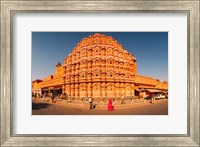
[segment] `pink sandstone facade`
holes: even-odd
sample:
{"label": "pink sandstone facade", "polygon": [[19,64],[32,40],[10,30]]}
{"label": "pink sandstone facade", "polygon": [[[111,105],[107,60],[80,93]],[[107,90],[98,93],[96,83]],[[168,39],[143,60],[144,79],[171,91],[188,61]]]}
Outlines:
{"label": "pink sandstone facade", "polygon": [[122,96],[120,95],[129,96],[134,96],[136,92],[141,89],[145,89],[149,88],[153,89],[168,90],[168,82],[160,82],[159,80],[148,77],[142,76],[137,74],[136,58],[132,54],[127,51],[114,39],[111,36],[107,36],[102,34],[97,33],[81,40],[74,48],[70,54],[64,59],[64,63],[62,66],[59,62],[56,66],[56,70],[54,75],[51,75],[42,80],[36,80],[32,82],[32,89],[35,93],[36,91],[49,90],[60,90],[61,92],[66,94],[70,97],[75,97],[82,98],[86,97],[101,98],[114,98]]}

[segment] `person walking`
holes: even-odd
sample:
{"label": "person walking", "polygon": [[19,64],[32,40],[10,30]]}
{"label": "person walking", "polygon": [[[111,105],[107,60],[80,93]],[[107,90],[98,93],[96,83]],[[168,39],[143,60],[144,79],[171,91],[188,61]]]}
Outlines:
{"label": "person walking", "polygon": [[66,100],[68,100],[68,94],[66,93],[65,101]]}
{"label": "person walking", "polygon": [[45,101],[46,93],[44,93],[43,96],[43,101]]}
{"label": "person walking", "polygon": [[122,94],[121,99],[121,105],[124,104],[125,104],[124,99],[124,94]]}
{"label": "person walking", "polygon": [[110,99],[108,100],[107,111],[114,111],[114,104],[112,99]]}
{"label": "person walking", "polygon": [[90,105],[90,109],[93,109],[92,105],[93,101],[92,97],[90,97],[89,100]]}
{"label": "person walking", "polygon": [[153,95],[151,98],[151,103],[154,104],[155,102],[154,101],[155,99]]}
{"label": "person walking", "polygon": [[55,94],[54,90],[51,94],[51,97],[52,103],[55,103],[54,98],[55,98]]}

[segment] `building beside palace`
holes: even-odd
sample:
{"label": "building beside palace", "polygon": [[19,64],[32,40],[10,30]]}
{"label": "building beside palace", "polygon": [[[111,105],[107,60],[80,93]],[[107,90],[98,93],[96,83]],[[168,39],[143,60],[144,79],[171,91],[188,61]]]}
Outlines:
{"label": "building beside palace", "polygon": [[74,48],[70,54],[64,59],[64,64],[58,63],[56,65],[55,74],[47,76],[44,80],[34,80],[32,83],[32,91],[36,93],[42,93],[46,91],[56,91],[59,93],[64,93],[71,97],[78,97],[85,98],[83,97],[104,98],[111,98],[121,97],[121,95],[128,96],[142,95],[145,96],[149,94],[153,91],[162,92],[168,90],[168,84],[166,81],[162,82],[157,79],[140,75],[137,75],[137,61],[135,56],[124,49],[123,46],[110,36],[102,34],[97,33],[81,40]]}

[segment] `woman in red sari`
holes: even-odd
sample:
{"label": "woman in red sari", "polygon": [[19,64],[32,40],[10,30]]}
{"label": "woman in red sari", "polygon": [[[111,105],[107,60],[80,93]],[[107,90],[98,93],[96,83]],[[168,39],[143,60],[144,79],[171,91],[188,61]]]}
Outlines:
{"label": "woman in red sari", "polygon": [[114,111],[114,105],[112,99],[109,99],[107,107],[107,111]]}

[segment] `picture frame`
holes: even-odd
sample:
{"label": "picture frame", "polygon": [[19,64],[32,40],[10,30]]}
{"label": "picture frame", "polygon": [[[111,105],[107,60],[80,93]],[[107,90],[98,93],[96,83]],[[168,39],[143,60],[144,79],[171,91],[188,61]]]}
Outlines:
{"label": "picture frame", "polygon": [[[200,130],[199,125],[199,74],[199,33],[199,7],[200,1],[196,0],[192,1],[188,0],[176,1],[167,1],[161,0],[157,1],[153,0],[147,1],[104,1],[35,1],[32,0],[28,1],[12,1],[1,0],[1,122],[1,146],[200,146],[199,135]],[[187,13],[188,27],[188,34],[187,38],[188,42],[188,68],[187,73],[188,80],[187,87],[188,93],[187,97],[188,103],[188,111],[187,109],[188,117],[188,133],[185,135],[168,135],[164,134],[160,135],[117,135],[91,135],[93,134],[85,135],[49,135],[45,134],[41,135],[37,134],[26,135],[22,134],[14,135],[13,132],[13,113],[12,115],[13,97],[13,60],[13,17],[15,13],[28,13],[30,12],[39,13],[45,13],[84,12],[90,13],[95,12],[111,12],[115,13],[119,12],[134,13],[164,13],[168,12],[173,13],[180,13],[182,12]]]}

